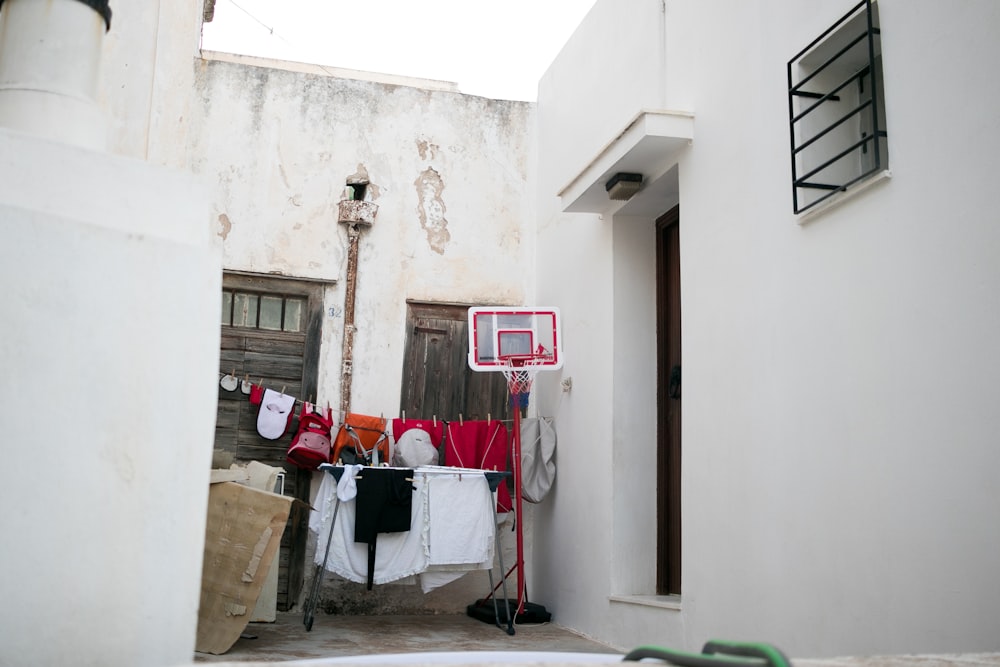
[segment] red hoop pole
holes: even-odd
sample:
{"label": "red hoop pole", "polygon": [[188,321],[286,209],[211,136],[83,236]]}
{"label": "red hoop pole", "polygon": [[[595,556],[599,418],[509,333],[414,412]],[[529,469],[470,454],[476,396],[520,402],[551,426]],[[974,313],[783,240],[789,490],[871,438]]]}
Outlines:
{"label": "red hoop pole", "polygon": [[513,451],[512,456],[512,465],[514,469],[515,504],[516,536],[516,556],[518,592],[517,597],[517,608],[514,616],[515,620],[519,614],[523,614],[525,601],[526,591],[524,572],[522,496],[521,453],[521,446],[520,423],[521,419],[520,390],[512,393],[514,408],[514,436],[512,440]]}

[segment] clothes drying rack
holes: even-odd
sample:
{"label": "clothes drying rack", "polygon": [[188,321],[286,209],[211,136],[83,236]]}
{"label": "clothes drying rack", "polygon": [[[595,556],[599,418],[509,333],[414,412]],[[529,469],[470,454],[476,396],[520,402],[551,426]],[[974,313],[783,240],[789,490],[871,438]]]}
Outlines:
{"label": "clothes drying rack", "polygon": [[[310,593],[304,604],[303,622],[307,632],[311,631],[315,618],[315,613],[324,574],[327,566],[336,523],[341,501],[335,493],[334,499],[335,505],[329,528],[324,556],[321,564],[317,565]],[[512,475],[508,471],[494,471],[465,468],[441,467],[436,469],[420,468],[414,469],[414,474],[424,475],[447,474],[451,475],[474,474],[482,474],[486,478],[490,494],[490,501],[493,505],[493,496],[502,481]],[[322,463],[318,469],[333,476],[334,480],[339,483],[345,470],[344,466]],[[503,556],[499,538],[499,527],[494,520],[494,545],[499,561],[500,571],[504,572]],[[504,604],[506,613],[506,630],[509,635],[514,635],[514,618],[508,606]],[[494,598],[493,604],[494,612],[494,620],[497,627],[503,629],[500,619],[499,606]],[[492,565],[488,572],[492,593],[498,589],[493,580]],[[505,598],[507,594],[506,575],[501,580]],[[365,465],[359,472],[364,472]]]}

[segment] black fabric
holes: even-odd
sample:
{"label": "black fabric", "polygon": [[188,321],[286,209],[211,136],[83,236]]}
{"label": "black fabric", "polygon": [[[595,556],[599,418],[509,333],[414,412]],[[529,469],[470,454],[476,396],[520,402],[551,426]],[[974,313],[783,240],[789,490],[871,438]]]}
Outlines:
{"label": "black fabric", "polygon": [[412,479],[415,472],[411,469],[383,469],[372,467],[365,467],[361,472],[357,481],[355,542],[368,543],[368,570],[367,589],[372,590],[375,564],[377,533],[409,532],[412,509]]}

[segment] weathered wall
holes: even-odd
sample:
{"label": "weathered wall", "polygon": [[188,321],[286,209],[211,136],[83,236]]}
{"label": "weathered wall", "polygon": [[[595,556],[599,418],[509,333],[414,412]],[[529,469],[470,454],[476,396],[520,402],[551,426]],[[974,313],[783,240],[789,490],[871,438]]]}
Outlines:
{"label": "weathered wall", "polygon": [[[977,63],[997,62],[1000,6],[990,0],[955,3],[880,0],[891,179],[802,226],[791,211],[785,63],[856,3],[778,0],[724,4],[683,0],[637,3],[627,15],[616,2],[601,0],[540,84],[538,301],[561,306],[566,330],[566,375],[574,379],[568,395],[543,376],[539,410],[557,417],[561,443],[573,442],[572,458],[562,452],[555,498],[540,514],[535,537],[538,598],[553,608],[559,622],[624,648],[650,643],[697,649],[710,637],[771,641],[795,656],[996,650],[1000,586],[994,567],[1000,556],[1000,495],[990,473],[1000,462],[996,443],[1000,321],[994,303],[1000,276],[995,259],[1000,243],[990,182],[1000,141],[997,125],[998,86]],[[620,36],[620,22],[662,21],[665,45],[648,44],[647,57],[627,60],[634,81],[665,81],[659,107],[694,112],[697,131],[692,147],[679,154],[683,344],[683,572],[680,598],[655,597],[646,540],[618,526],[636,520],[655,532],[653,466],[634,466],[655,456],[648,423],[655,420],[655,397],[648,367],[655,355],[650,308],[654,307],[653,219],[561,213],[555,194],[614,136],[613,115],[628,116],[621,95],[606,96],[598,83],[613,80],[636,45]],[[568,553],[581,535],[605,532],[609,537]],[[567,123],[586,97],[589,111]],[[591,149],[559,150],[579,139]],[[636,113],[648,99],[626,98]],[[609,474],[625,464],[633,475]]]}
{"label": "weathered wall", "polygon": [[[225,269],[335,281],[327,290],[319,379],[319,401],[339,405],[347,229],[337,221],[337,206],[352,175],[364,174],[370,181],[368,198],[380,207],[374,226],[363,230],[360,242],[351,409],[366,414],[398,415],[407,299],[474,304],[522,304],[532,298],[534,243],[529,159],[533,138],[533,105],[461,95],[456,93],[286,70],[278,61],[267,67],[204,59],[195,63],[196,83],[191,130],[186,136],[183,161],[214,189],[212,216],[223,248]],[[344,607],[372,611],[422,608],[457,611],[489,589],[486,583],[470,576],[472,583],[451,585],[458,592],[422,597],[408,586],[400,598],[386,587],[362,601],[343,600]]]}

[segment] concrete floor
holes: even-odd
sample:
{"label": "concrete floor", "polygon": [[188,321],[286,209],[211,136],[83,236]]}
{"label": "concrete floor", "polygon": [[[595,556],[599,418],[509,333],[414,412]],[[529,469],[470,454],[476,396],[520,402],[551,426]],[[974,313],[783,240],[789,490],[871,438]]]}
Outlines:
{"label": "concrete floor", "polygon": [[227,653],[220,655],[198,653],[194,655],[194,663],[261,663],[382,654],[446,652],[544,652],[586,654],[592,659],[598,654],[622,654],[611,647],[579,635],[553,623],[515,625],[513,635],[507,635],[505,623],[502,629],[465,615],[371,616],[347,616],[329,615],[320,611],[315,618],[312,631],[306,632],[301,612],[279,612],[275,623],[250,623],[243,635]]}
{"label": "concrete floor", "polygon": [[[218,667],[263,667],[274,662],[289,662],[306,667],[320,667],[324,665],[425,665],[449,664],[453,667],[497,667],[501,665],[534,665],[550,667],[580,667],[593,664],[621,663],[623,652],[551,623],[517,625],[514,635],[508,635],[506,629],[462,615],[378,616],[338,616],[318,612],[311,631],[305,631],[301,612],[279,613],[275,623],[251,623],[231,649],[223,655],[194,653],[193,664],[211,663]],[[793,667],[1000,667],[1000,653],[975,654],[872,656],[817,659],[792,659]]]}

